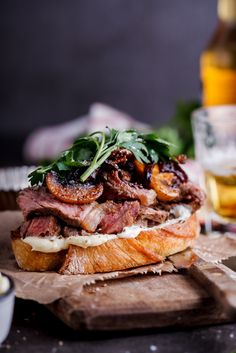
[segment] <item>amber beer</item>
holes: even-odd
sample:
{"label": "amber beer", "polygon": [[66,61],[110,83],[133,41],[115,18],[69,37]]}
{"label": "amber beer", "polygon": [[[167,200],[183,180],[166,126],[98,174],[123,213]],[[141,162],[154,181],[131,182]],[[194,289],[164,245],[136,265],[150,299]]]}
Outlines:
{"label": "amber beer", "polygon": [[230,104],[236,104],[236,23],[236,0],[218,0],[218,16],[219,20],[216,28],[207,46],[201,55],[200,66],[202,86],[202,102],[204,106],[210,106]]}
{"label": "amber beer", "polygon": [[196,157],[204,172],[206,192],[208,201],[205,210],[205,216],[206,232],[211,233],[215,223],[226,226],[232,224],[234,227],[229,229],[236,229],[234,226],[236,221],[236,105],[228,105],[226,106],[217,106],[198,109],[192,115],[192,120],[194,136]]}
{"label": "amber beer", "polygon": [[205,181],[208,198],[214,211],[219,215],[231,222],[236,222],[236,166],[232,167],[220,165],[212,171],[210,170],[205,171]]}

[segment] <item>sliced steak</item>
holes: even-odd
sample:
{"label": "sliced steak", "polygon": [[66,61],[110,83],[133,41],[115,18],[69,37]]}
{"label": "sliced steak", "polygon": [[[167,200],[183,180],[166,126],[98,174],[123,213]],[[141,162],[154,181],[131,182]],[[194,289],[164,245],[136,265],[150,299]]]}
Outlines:
{"label": "sliced steak", "polygon": [[139,185],[121,179],[119,174],[119,170],[111,170],[113,171],[103,173],[103,177],[105,181],[104,187],[105,195],[106,199],[128,199],[139,200],[142,205],[149,206],[156,202],[156,192],[151,189],[146,189]]}
{"label": "sliced steak", "polygon": [[83,205],[79,205],[67,204],[62,202],[58,200],[49,193],[43,186],[39,188],[29,188],[24,190],[20,192],[17,200],[25,218],[25,219],[29,219],[33,216],[38,215],[53,215],[57,216],[63,220],[68,224],[84,228],[87,232],[94,232],[101,220],[104,214],[103,208],[96,202],[92,202],[91,204]]}
{"label": "sliced steak", "polygon": [[23,223],[22,227],[21,225],[20,232],[22,237],[33,236],[43,237],[44,236],[55,236],[60,235],[61,229],[61,228],[57,220],[54,216],[39,216],[41,217],[36,217]]}
{"label": "sliced steak", "polygon": [[191,208],[191,212],[193,213],[197,211],[204,203],[206,197],[204,191],[198,186],[190,182],[185,183],[181,184],[180,189],[180,194],[177,200],[174,202],[167,203],[161,202],[158,203],[158,206],[167,211],[170,211],[174,207],[180,205],[187,206]]}
{"label": "sliced steak", "polygon": [[181,185],[181,201],[186,202],[192,208],[192,212],[196,212],[204,203],[206,197],[204,192],[202,191],[200,187],[190,182],[188,182]]}
{"label": "sliced steak", "polygon": [[[108,201],[102,204],[102,206],[104,211],[104,215],[100,223],[98,228],[98,232],[104,234],[116,234],[121,232],[125,227],[132,226],[135,222],[140,210],[140,206],[138,201],[127,201],[123,203],[116,203],[112,201]],[[83,231],[72,227],[64,227],[64,237],[73,236],[84,235]]]}
{"label": "sliced steak", "polygon": [[158,224],[162,223],[166,221],[169,215],[169,212],[165,210],[154,208],[149,207],[141,206],[139,216],[143,219],[145,219],[153,221]]}
{"label": "sliced steak", "polygon": [[114,234],[119,233],[126,227],[133,225],[139,213],[140,205],[138,201],[126,201],[123,203],[116,203],[111,201],[107,201],[103,206],[105,213],[99,225],[99,232],[106,234]]}

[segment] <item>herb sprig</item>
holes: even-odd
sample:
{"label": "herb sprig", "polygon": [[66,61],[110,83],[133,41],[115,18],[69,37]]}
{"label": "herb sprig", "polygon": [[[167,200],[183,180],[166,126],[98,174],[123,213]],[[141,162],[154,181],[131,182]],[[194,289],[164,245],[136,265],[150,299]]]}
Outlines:
{"label": "herb sprig", "polygon": [[112,152],[118,148],[125,148],[132,152],[137,160],[143,163],[156,163],[160,160],[167,160],[171,158],[170,151],[170,147],[172,144],[158,137],[157,133],[140,133],[134,130],[119,131],[114,129],[109,129],[107,134],[101,131],[95,132],[85,137],[78,138],[69,149],[61,153],[57,159],[47,166],[41,166],[31,173],[29,175],[29,180],[32,186],[42,183],[47,173],[51,171],[55,171],[62,175],[76,169],[81,169],[80,180],[82,183],[86,181],[91,174],[99,167],[103,164],[106,159],[110,156]]}

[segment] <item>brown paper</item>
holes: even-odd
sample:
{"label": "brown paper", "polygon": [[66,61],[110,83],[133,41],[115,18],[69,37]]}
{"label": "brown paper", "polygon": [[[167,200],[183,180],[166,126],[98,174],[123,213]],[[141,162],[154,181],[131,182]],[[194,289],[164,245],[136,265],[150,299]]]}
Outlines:
{"label": "brown paper", "polygon": [[16,295],[17,297],[25,299],[31,299],[43,304],[47,304],[69,295],[79,295],[85,285],[88,285],[94,283],[99,280],[103,280],[126,277],[141,274],[145,274],[149,272],[160,274],[163,272],[170,272],[175,271],[173,264],[169,261],[162,263],[149,266],[145,266],[131,270],[119,271],[101,274],[85,275],[61,275],[55,272],[28,272],[20,270],[16,264],[11,248],[10,237],[10,231],[17,228],[23,219],[21,213],[18,211],[6,211],[4,212],[0,212],[0,271],[9,275],[14,279]]}
{"label": "brown paper", "polygon": [[232,256],[236,256],[236,237],[232,234],[226,234],[224,235],[219,233],[219,234],[207,236],[200,236],[197,240],[194,247],[194,252],[201,258],[206,261],[211,262],[217,263]]}
{"label": "brown paper", "polygon": [[[0,213],[0,271],[9,275],[14,279],[16,291],[16,296],[20,298],[34,300],[40,303],[47,304],[64,297],[71,295],[79,295],[85,285],[88,285],[100,280],[114,279],[131,276],[139,274],[154,273],[160,274],[163,272],[172,272],[176,270],[172,262],[168,261],[161,263],[142,267],[131,270],[117,271],[103,274],[83,275],[61,275],[55,272],[28,272],[20,270],[17,266],[11,249],[10,236],[10,231],[17,228],[23,219],[20,211],[6,211]],[[194,249],[197,255],[207,261],[218,262],[231,256],[236,255],[236,239],[224,236],[215,238],[200,236]]]}

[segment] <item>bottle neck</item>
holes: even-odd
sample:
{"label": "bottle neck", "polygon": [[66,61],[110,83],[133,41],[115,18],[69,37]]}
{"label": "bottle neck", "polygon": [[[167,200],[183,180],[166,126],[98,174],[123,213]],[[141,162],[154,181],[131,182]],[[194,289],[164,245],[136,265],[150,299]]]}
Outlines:
{"label": "bottle neck", "polygon": [[218,0],[218,16],[221,21],[231,24],[235,24],[236,26],[236,0]]}

